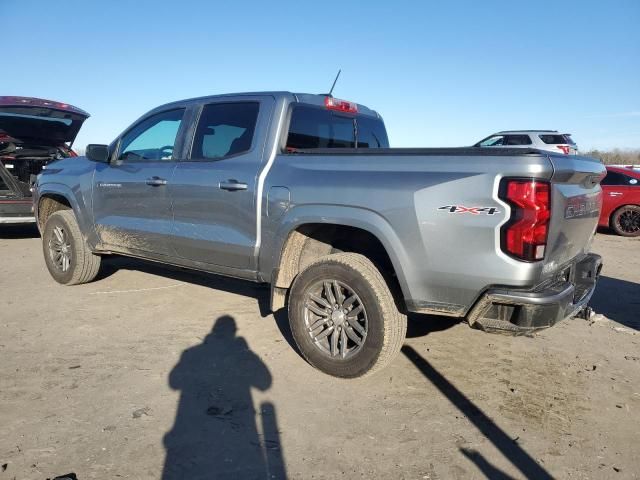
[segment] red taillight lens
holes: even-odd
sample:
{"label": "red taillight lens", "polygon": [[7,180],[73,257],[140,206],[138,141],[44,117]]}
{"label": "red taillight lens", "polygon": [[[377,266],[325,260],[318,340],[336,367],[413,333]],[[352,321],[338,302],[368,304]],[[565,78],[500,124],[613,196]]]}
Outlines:
{"label": "red taillight lens", "polygon": [[325,97],[325,105],[327,109],[332,110],[339,111],[345,113],[357,113],[358,111],[357,104],[343,100],[337,99],[333,97]]}
{"label": "red taillight lens", "polygon": [[501,190],[501,198],[509,203],[512,208],[511,220],[502,229],[502,247],[505,252],[521,260],[530,261],[542,260],[544,256],[548,233],[550,217],[550,183],[533,180],[505,180]]}
{"label": "red taillight lens", "polygon": [[557,145],[556,147],[562,151],[563,153],[568,155],[570,152],[570,146],[564,145]]}

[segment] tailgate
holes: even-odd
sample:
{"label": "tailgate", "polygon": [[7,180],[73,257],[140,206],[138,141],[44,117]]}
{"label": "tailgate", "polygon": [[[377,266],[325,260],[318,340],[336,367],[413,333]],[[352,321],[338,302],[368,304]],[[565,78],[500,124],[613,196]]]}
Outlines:
{"label": "tailgate", "polygon": [[586,157],[574,155],[552,155],[548,157],[555,169],[551,181],[551,196],[552,210],[544,271],[550,273],[579,255],[588,252],[598,223],[599,214],[602,204],[602,193],[599,183],[606,173],[604,165],[598,160]]}

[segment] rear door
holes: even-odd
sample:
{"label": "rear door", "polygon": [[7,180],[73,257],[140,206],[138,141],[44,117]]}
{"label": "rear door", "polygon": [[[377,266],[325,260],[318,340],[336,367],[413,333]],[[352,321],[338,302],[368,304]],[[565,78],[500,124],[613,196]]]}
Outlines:
{"label": "rear door", "polygon": [[123,135],[119,142],[119,147],[110,164],[97,164],[94,181],[93,200],[96,229],[105,249],[127,253],[146,255],[172,255],[169,238],[172,218],[170,197],[168,189],[176,164],[174,153],[181,152],[179,140],[182,136],[184,109],[178,108],[154,114],[138,122]]}
{"label": "rear door", "polygon": [[191,149],[187,159],[178,163],[170,187],[173,207],[172,244],[178,256],[193,261],[241,270],[251,269],[256,241],[256,192],[259,170],[261,166],[267,133],[275,102],[273,97],[251,96],[227,97],[215,103],[210,103],[202,106],[195,129]]}

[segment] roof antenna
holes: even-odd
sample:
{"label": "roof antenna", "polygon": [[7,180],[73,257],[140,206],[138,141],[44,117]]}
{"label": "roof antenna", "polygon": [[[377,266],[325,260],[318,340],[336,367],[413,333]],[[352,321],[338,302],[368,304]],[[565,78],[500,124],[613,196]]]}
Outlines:
{"label": "roof antenna", "polygon": [[331,88],[327,96],[331,97],[332,95],[332,93],[339,77],[341,72],[341,70],[340,68],[335,78]]}

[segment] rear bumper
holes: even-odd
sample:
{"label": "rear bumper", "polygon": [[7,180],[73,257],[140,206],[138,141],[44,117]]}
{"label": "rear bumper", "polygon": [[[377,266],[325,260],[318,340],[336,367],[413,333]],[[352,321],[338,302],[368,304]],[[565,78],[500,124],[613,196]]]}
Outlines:
{"label": "rear bumper", "polygon": [[34,223],[35,219],[32,202],[30,198],[29,200],[4,200],[0,201],[0,224],[15,224]]}
{"label": "rear bumper", "polygon": [[502,289],[491,289],[484,294],[468,315],[469,325],[488,331],[500,331],[521,334],[551,326],[560,321],[578,315],[587,305],[595,289],[597,279],[602,267],[602,258],[595,254],[589,254],[564,270],[560,279],[550,285],[529,291]]}

